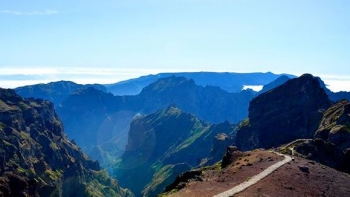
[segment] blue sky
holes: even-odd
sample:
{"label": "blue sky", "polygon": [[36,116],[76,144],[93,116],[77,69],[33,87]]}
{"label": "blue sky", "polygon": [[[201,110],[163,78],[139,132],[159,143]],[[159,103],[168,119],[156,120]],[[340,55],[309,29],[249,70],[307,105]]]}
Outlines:
{"label": "blue sky", "polygon": [[71,79],[78,78],[79,72],[85,75],[85,82],[98,82],[103,79],[111,82],[146,74],[167,71],[216,71],[239,72],[260,72],[289,73],[299,75],[303,73],[311,73],[335,81],[341,85],[350,81],[350,1],[346,0],[197,0],[77,0],[73,1],[63,0],[57,1],[29,0],[3,0],[0,4],[0,76],[5,73],[34,75],[39,74],[45,75],[47,80],[64,78]]}

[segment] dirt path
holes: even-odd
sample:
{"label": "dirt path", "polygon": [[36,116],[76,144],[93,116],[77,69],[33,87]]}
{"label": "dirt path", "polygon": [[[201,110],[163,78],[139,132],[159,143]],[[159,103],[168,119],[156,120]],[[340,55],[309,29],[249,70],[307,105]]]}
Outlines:
{"label": "dirt path", "polygon": [[[253,185],[270,174],[277,169],[287,163],[291,161],[292,159],[291,157],[287,155],[283,155],[285,158],[285,159],[276,163],[265,169],[265,170],[258,174],[254,176],[250,179],[236,186],[231,189],[216,195],[213,197],[228,197],[238,193]],[[276,154],[280,155],[282,154],[277,153]]]}

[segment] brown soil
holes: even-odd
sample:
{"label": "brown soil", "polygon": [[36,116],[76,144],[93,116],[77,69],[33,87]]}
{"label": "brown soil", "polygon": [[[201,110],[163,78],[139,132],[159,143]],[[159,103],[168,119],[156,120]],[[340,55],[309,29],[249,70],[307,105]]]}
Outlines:
{"label": "brown soil", "polygon": [[[350,175],[345,173],[340,172],[328,167],[303,158],[295,157],[294,161],[289,162],[265,178],[261,180],[256,184],[248,188],[244,191],[235,195],[239,197],[266,196],[266,197],[281,196],[327,196],[331,197],[336,196],[350,196]],[[247,152],[240,158],[232,164],[225,168],[220,170],[210,169],[203,171],[201,177],[202,181],[198,181],[192,180],[186,183],[186,187],[174,193],[167,195],[173,197],[185,197],[183,196],[199,197],[212,196],[230,189],[235,186],[245,181],[264,170],[268,167],[285,158],[266,151],[254,151]],[[299,168],[304,166],[304,172]]]}
{"label": "brown soil", "polygon": [[225,168],[220,170],[216,169],[210,169],[202,171],[201,179],[204,181],[198,181],[192,180],[187,183],[185,188],[178,191],[178,192],[170,194],[167,196],[176,197],[181,197],[185,196],[198,197],[212,196],[230,189],[235,186],[247,180],[251,177],[261,172],[267,168],[275,163],[284,159],[284,157],[279,156],[273,153],[265,151],[252,151],[250,152],[246,152],[243,156],[239,158],[233,163]]}
{"label": "brown soil", "polygon": [[[267,177],[256,184],[248,188],[244,191],[236,195],[240,197],[269,196],[271,197],[276,196],[303,196],[342,197],[346,197],[350,196],[350,178],[349,174],[343,173],[315,162],[301,158],[295,156],[295,161],[291,161],[275,171]],[[309,169],[309,173],[301,171],[299,167],[306,167]]]}

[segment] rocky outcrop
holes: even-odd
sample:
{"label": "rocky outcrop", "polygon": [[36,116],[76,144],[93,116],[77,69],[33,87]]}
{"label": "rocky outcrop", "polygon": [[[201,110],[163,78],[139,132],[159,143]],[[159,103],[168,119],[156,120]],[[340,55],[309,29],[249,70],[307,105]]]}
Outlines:
{"label": "rocky outcrop", "polygon": [[109,177],[107,173],[100,168],[99,163],[88,158],[75,144],[68,140],[63,131],[62,124],[55,111],[52,103],[44,100],[24,99],[20,97],[12,90],[0,89],[0,156],[1,160],[0,175],[0,196],[133,196],[128,190],[120,188],[117,181]]}
{"label": "rocky outcrop", "polygon": [[290,142],[296,139],[305,138],[312,138],[322,118],[323,112],[332,104],[323,88],[321,88],[318,79],[309,74],[305,74],[298,78],[292,79],[274,89],[262,94],[255,98],[250,102],[248,119],[242,122],[237,132],[237,136],[236,141],[237,145],[240,150],[247,150],[257,148],[266,148],[277,147],[282,144]]}
{"label": "rocky outcrop", "polygon": [[130,188],[137,196],[141,195],[146,196],[155,196],[157,192],[161,192],[167,184],[172,182],[178,174],[200,165],[211,164],[221,159],[225,152],[226,147],[233,142],[231,135],[234,130],[235,126],[227,122],[215,125],[213,125],[198,119],[192,114],[185,112],[174,106],[170,106],[165,110],[161,110],[146,116],[140,116],[135,118],[131,123],[128,141],[125,152],[121,158],[121,160],[116,166],[116,172],[118,180],[126,187]]}
{"label": "rocky outcrop", "polygon": [[243,153],[236,148],[238,147],[232,146],[228,146],[226,152],[226,153],[223,158],[222,160],[221,167],[224,168],[226,167],[237,160],[242,154]]}
{"label": "rocky outcrop", "polygon": [[335,144],[339,149],[344,150],[347,148],[350,148],[350,102],[346,100],[343,100],[333,105],[325,112],[319,127],[315,134],[315,139],[319,138],[330,143]]}
{"label": "rocky outcrop", "polygon": [[346,100],[342,100],[331,106],[324,114],[321,122],[318,129],[314,135],[314,139],[303,143],[295,147],[295,150],[300,153],[311,159],[315,160],[324,164],[337,169],[343,171],[350,173],[350,159],[349,155],[350,145],[350,103]]}

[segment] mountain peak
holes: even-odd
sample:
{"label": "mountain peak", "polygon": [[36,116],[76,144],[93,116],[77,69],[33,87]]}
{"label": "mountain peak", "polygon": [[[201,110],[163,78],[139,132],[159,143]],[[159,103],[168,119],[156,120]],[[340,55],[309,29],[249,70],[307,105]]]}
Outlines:
{"label": "mountain peak", "polygon": [[314,133],[317,129],[319,123],[322,117],[322,113],[332,104],[323,88],[320,87],[320,84],[317,78],[309,74],[304,74],[298,78],[294,78],[279,86],[254,98],[250,103],[249,110],[249,119],[237,133],[237,142],[240,149],[245,150],[260,147],[267,148],[276,147],[284,143],[287,143],[299,138],[312,138]]}

